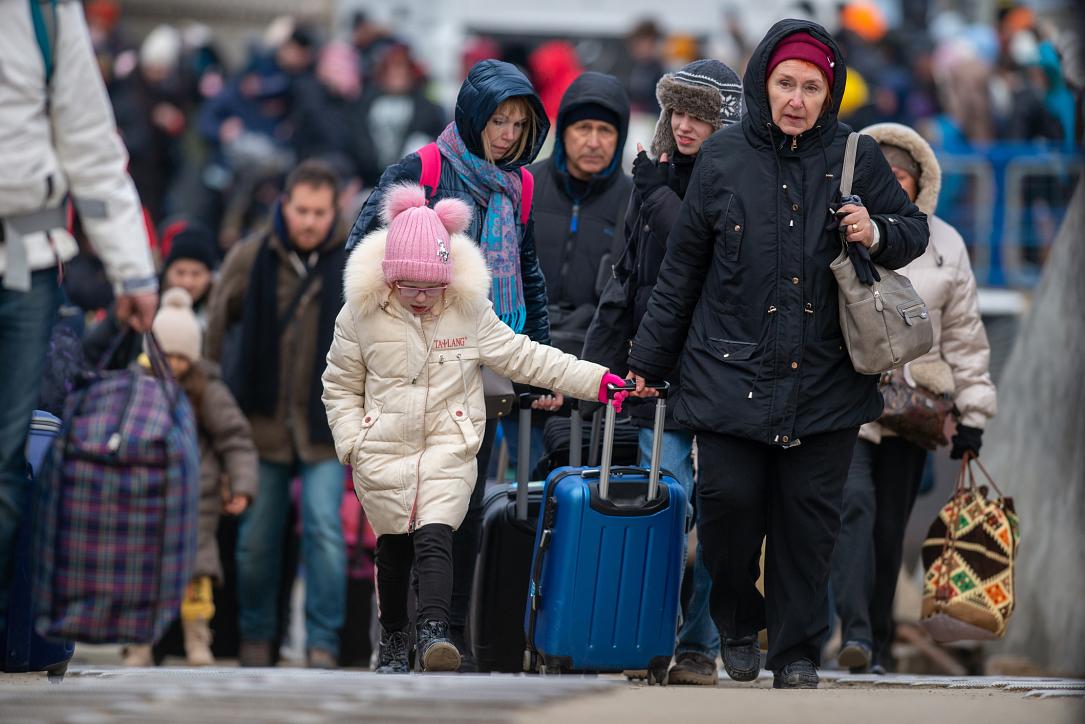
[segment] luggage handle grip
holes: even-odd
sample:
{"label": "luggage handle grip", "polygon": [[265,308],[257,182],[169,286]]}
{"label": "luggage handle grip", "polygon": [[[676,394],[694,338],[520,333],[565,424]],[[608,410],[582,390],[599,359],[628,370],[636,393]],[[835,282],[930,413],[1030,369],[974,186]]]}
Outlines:
{"label": "luggage handle grip", "polygon": [[[666,413],[666,399],[670,386],[667,381],[645,385],[658,391],[653,428],[653,437],[652,452],[649,471],[649,480],[647,500],[655,500],[658,494],[662,447],[662,434],[664,430]],[[599,486],[600,499],[608,500],[616,413],[613,404],[607,404],[599,475],[600,479]],[[624,386],[608,386],[608,398],[612,398],[614,392],[635,389],[635,383],[628,381]]]}
{"label": "luggage handle grip", "polygon": [[518,425],[518,450],[516,496],[516,519],[525,522],[528,518],[528,481],[530,470],[531,423],[532,403],[543,398],[543,394],[527,392],[518,394],[518,398],[520,411]]}

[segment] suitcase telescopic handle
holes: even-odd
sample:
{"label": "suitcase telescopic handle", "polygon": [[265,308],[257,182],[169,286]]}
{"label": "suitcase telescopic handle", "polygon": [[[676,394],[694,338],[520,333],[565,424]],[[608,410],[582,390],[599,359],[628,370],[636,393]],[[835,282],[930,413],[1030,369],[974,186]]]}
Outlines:
{"label": "suitcase telescopic handle", "polygon": [[[666,381],[657,383],[647,383],[647,387],[658,392],[653,429],[653,442],[649,473],[648,500],[653,500],[657,497],[660,475],[662,444],[662,434],[664,429],[666,410],[666,399],[670,385]],[[600,475],[599,490],[601,499],[608,500],[616,414],[614,407],[609,401],[613,399],[614,394],[620,391],[631,391],[635,389],[635,382],[628,381],[623,386],[608,386],[608,404],[606,405],[602,459],[600,465]]]}
{"label": "suitcase telescopic handle", "polygon": [[532,403],[545,396],[537,393],[522,393],[518,395],[519,407],[516,500],[516,518],[523,521],[528,519],[528,491],[530,468],[531,431],[532,419]]}

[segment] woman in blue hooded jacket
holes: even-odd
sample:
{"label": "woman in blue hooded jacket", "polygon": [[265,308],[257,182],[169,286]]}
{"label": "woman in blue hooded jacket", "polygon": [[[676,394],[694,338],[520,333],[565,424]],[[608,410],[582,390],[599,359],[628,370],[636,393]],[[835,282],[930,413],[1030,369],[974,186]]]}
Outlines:
{"label": "woman in blue hooded jacket", "polygon": [[[486,59],[474,65],[459,90],[454,119],[435,142],[440,153],[440,174],[435,187],[428,189],[431,203],[453,196],[466,202],[475,212],[466,234],[479,244],[492,274],[491,298],[498,317],[515,331],[543,344],[550,344],[547,291],[535,248],[532,217],[522,215],[523,176],[520,169],[536,159],[550,127],[541,101],[527,77],[510,63]],[[454,537],[454,583],[449,634],[461,652],[470,652],[463,635],[480,535],[483,492],[497,420],[490,420],[477,458],[479,475],[466,517]],[[385,190],[400,182],[423,182],[423,161],[420,153],[412,153],[387,169],[357,217],[347,242],[348,250],[381,224],[380,214]],[[471,670],[471,657],[465,657],[461,670]],[[550,404],[560,406],[560,399]]]}

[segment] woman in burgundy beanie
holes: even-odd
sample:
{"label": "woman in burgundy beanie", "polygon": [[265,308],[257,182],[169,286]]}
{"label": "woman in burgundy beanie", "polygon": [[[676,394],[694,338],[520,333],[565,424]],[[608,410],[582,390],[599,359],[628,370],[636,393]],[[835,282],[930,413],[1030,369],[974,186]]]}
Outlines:
{"label": "woman in burgundy beanie", "polygon": [[[859,137],[853,192],[863,203],[843,204],[838,187],[849,128],[836,118],[846,79],[844,58],[830,35],[813,21],[783,20],[771,29],[750,58],[743,83],[747,112],[740,123],[721,129],[705,141],[668,241],[665,259],[627,360],[638,380],[668,378],[679,364],[683,391],[674,404],[674,420],[696,435],[699,463],[698,536],[712,583],[709,607],[721,636],[724,668],[734,680],[753,681],[760,671],[759,629],[768,628],[768,665],[777,688],[816,688],[821,644],[828,627],[827,580],[840,523],[842,493],[860,425],[878,418],[882,409],[877,377],[857,374],[846,351],[839,324],[837,283],[828,266],[841,252],[841,230],[857,256],[897,269],[923,253],[928,238],[927,218],[908,200],[872,137]],[[762,541],[767,539],[764,598],[756,589]]]}

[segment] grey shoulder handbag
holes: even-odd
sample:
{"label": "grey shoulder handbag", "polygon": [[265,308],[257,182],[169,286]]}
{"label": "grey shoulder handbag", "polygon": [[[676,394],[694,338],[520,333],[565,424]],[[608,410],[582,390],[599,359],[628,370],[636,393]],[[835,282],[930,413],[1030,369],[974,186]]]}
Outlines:
{"label": "grey shoulder handbag", "polygon": [[[933,330],[927,307],[906,276],[876,265],[881,280],[869,285],[861,283],[847,253],[848,243],[841,229],[842,252],[829,266],[838,283],[840,326],[855,371],[866,374],[880,374],[901,366],[927,353],[933,344]],[[848,136],[840,185],[841,195],[850,196],[859,134],[853,132]]]}

